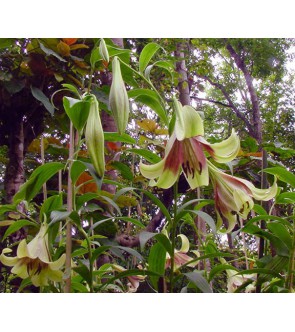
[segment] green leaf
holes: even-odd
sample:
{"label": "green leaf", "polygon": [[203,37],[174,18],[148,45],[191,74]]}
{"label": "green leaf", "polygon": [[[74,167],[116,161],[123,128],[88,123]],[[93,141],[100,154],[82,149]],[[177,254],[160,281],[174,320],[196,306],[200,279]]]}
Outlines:
{"label": "green leaf", "polygon": [[72,122],[75,128],[80,132],[82,131],[87,121],[90,109],[90,102],[84,99],[84,100],[75,99],[70,97],[64,97],[63,100],[63,105],[66,112],[68,116]]}
{"label": "green leaf", "polygon": [[157,94],[153,91],[146,89],[133,89],[128,92],[128,96],[131,98],[134,98],[136,102],[138,102],[142,103],[146,105],[156,112],[156,113],[165,124],[169,123],[168,122],[166,111],[159,99]]}
{"label": "green leaf", "polygon": [[54,113],[54,108],[50,102],[47,96],[38,88],[31,86],[31,92],[35,99],[36,99],[42,103],[44,107],[48,110],[51,115],[55,114]]}
{"label": "green leaf", "polygon": [[15,221],[14,223],[10,225],[3,236],[2,241],[6,239],[7,237],[13,233],[14,233],[20,229],[25,226],[31,226],[38,227],[37,224],[28,220],[22,219]]}
{"label": "green leaf", "polygon": [[134,139],[129,135],[125,133],[121,134],[120,134],[116,132],[106,132],[105,131],[104,136],[105,141],[114,142],[119,142],[132,144],[136,144],[136,140]]}
{"label": "green leaf", "polygon": [[75,186],[76,182],[80,176],[86,169],[86,165],[82,162],[79,160],[74,160],[71,166],[70,173],[71,179],[73,184],[74,184]]}
{"label": "green leaf", "polygon": [[279,180],[280,180],[291,185],[293,187],[295,187],[295,175],[284,168],[282,167],[274,167],[272,168],[267,168],[263,170],[264,172],[277,176]]}
{"label": "green leaf", "polygon": [[64,164],[57,162],[53,162],[42,165],[35,169],[27,181],[22,185],[21,185],[20,189],[13,198],[13,202],[20,200],[24,200],[28,202],[32,200],[39,192],[45,182],[47,181],[60,170],[64,168]]}
{"label": "green leaf", "polygon": [[90,286],[91,283],[91,277],[90,272],[88,267],[81,262],[80,261],[80,265],[78,267],[74,267],[73,270],[79,274]]}
{"label": "green leaf", "polygon": [[145,244],[158,233],[154,233],[145,231],[141,231],[139,235],[139,239],[141,251],[143,251]]}
{"label": "green leaf", "polygon": [[211,281],[215,276],[215,275],[219,274],[219,273],[229,269],[232,270],[239,272],[240,271],[236,268],[228,264],[220,264],[216,266],[211,269],[209,276],[209,281]]}
{"label": "green leaf", "polygon": [[62,200],[63,195],[61,192],[60,194],[52,196],[46,199],[42,205],[41,209],[40,210],[40,216],[41,222],[43,219],[45,214],[48,220],[50,218],[50,214],[53,210],[57,210],[61,208],[63,204],[63,198]]}
{"label": "green leaf", "polygon": [[154,164],[162,160],[158,155],[148,150],[144,149],[129,149],[125,150],[128,152],[132,152],[144,158],[151,163]]}
{"label": "green leaf", "polygon": [[143,48],[143,49],[140,55],[139,60],[139,71],[143,74],[145,70],[151,59],[155,54],[161,47],[161,46],[153,42],[148,44]]}
{"label": "green leaf", "polygon": [[81,283],[77,282],[73,282],[72,280],[71,285],[71,287],[72,289],[77,291],[79,293],[89,293],[89,292],[88,288]]}
{"label": "green leaf", "polygon": [[110,164],[112,168],[113,168],[119,171],[123,178],[129,180],[129,181],[133,181],[133,175],[132,171],[131,171],[129,166],[121,162],[117,161],[112,161]]}
{"label": "green leaf", "polygon": [[66,84],[62,84],[63,87],[69,90],[75,94],[79,99],[80,95],[80,94],[76,87],[70,84],[64,83]]}
{"label": "green leaf", "polygon": [[212,230],[213,233],[216,234],[216,225],[214,219],[208,214],[202,211],[198,210],[183,210],[178,214],[176,216],[176,220],[178,221],[187,213],[192,213],[198,216],[204,220]]}
{"label": "green leaf", "polygon": [[291,204],[295,203],[295,192],[284,192],[276,197],[276,204]]}
{"label": "green leaf", "polygon": [[163,69],[168,72],[171,77],[172,80],[174,80],[175,69],[173,63],[170,61],[165,61],[159,60],[161,61],[157,61],[153,64],[146,67],[144,75],[149,81],[150,79],[150,75],[151,71],[154,67],[158,67]]}
{"label": "green leaf", "polygon": [[0,38],[0,49],[7,48],[11,47],[14,43],[14,39],[10,38]]}
{"label": "green leaf", "polygon": [[[152,247],[149,254],[148,261],[148,267],[149,271],[154,272],[161,276],[164,276],[165,272],[166,255],[166,251],[164,247],[159,243],[155,243]],[[158,284],[159,276],[152,276],[150,277],[152,285],[156,289],[158,289]]]}
{"label": "green leaf", "polygon": [[288,248],[290,251],[292,248],[292,238],[286,227],[280,223],[276,222],[269,222],[271,223],[267,223],[267,228],[284,243]]}
{"label": "green leaf", "polygon": [[96,193],[86,193],[84,194],[76,197],[76,209],[78,210],[87,202],[93,199],[97,199],[98,198],[98,194]]}
{"label": "green leaf", "polygon": [[59,60],[63,62],[68,62],[60,56],[54,51],[53,50],[46,47],[39,41],[40,47],[45,54],[50,56],[51,55],[55,57]]}
{"label": "green leaf", "polygon": [[213,292],[209,284],[205,278],[203,277],[202,272],[198,271],[192,271],[194,272],[184,273],[184,274],[198,289],[204,293],[213,293]]}

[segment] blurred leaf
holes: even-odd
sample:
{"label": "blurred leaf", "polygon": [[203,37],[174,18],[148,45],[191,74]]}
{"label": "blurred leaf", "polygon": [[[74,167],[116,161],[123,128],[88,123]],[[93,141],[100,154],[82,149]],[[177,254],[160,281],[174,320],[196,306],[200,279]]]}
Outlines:
{"label": "blurred leaf", "polygon": [[148,150],[144,149],[129,149],[125,150],[128,152],[132,152],[140,156],[145,158],[148,161],[153,164],[158,162],[162,160],[158,155]]}
{"label": "blurred leaf", "polygon": [[54,108],[50,102],[47,96],[38,88],[31,86],[31,90],[32,94],[34,97],[35,98],[42,103],[44,107],[48,110],[51,115],[55,114],[54,113]]}
{"label": "blurred leaf", "polygon": [[295,203],[295,192],[284,192],[286,193],[279,194],[276,198],[276,204],[291,204]]}
{"label": "blurred leaf", "polygon": [[143,49],[140,55],[139,60],[139,71],[143,74],[145,70],[151,59],[155,54],[161,47],[161,46],[157,44],[152,42],[152,43],[147,44]]}
{"label": "blurred leaf", "polygon": [[[149,271],[156,273],[161,276],[164,276],[165,272],[166,255],[166,251],[164,247],[159,243],[155,243],[152,247],[149,254],[148,261],[148,267]],[[150,276],[151,282],[154,288],[158,290],[158,284],[159,276],[155,275],[157,276]]]}
{"label": "blurred leaf", "polygon": [[280,223],[276,222],[270,222],[268,223],[267,224],[267,228],[284,243],[288,248],[290,251],[292,248],[292,237],[286,227]]}
{"label": "blurred leaf", "polygon": [[118,170],[123,178],[129,180],[129,181],[133,181],[133,175],[132,171],[131,171],[129,166],[121,162],[117,161],[112,161],[110,164],[112,168]]}
{"label": "blurred leaf", "polygon": [[53,162],[42,165],[35,169],[27,181],[21,186],[19,190],[13,198],[13,202],[16,202],[18,200],[24,200],[28,202],[32,200],[39,192],[45,182],[47,181],[60,170],[64,168],[64,164],[57,162]]}
{"label": "blurred leaf", "polygon": [[25,226],[31,226],[38,227],[37,224],[31,221],[23,219],[15,221],[14,222],[14,223],[10,225],[3,236],[2,241],[4,241],[7,237],[13,233],[14,233],[20,229]]}
{"label": "blurred leaf", "polygon": [[193,271],[195,272],[184,273],[184,274],[198,289],[204,293],[213,293],[213,292],[209,284],[205,278],[203,277],[202,272],[198,271]]}
{"label": "blurred leaf", "polygon": [[63,204],[63,195],[61,192],[60,194],[52,196],[46,199],[42,205],[40,211],[40,216],[41,222],[43,219],[45,214],[47,218],[47,221],[50,217],[50,213],[54,210],[57,210],[61,208]]}
{"label": "blurred leaf", "polygon": [[211,281],[215,276],[215,275],[219,274],[219,273],[229,269],[232,270],[236,271],[238,272],[239,270],[231,265],[227,264],[220,264],[218,265],[213,267],[210,272],[209,277],[209,281]]}
{"label": "blurred leaf", "polygon": [[295,175],[284,168],[282,167],[275,167],[271,168],[267,168],[263,170],[265,173],[272,174],[278,177],[278,179],[284,182],[289,184],[293,187],[295,187]]}
{"label": "blurred leaf", "polygon": [[45,54],[50,56],[51,55],[55,57],[59,60],[63,62],[68,62],[64,59],[54,51],[53,50],[48,48],[45,46],[39,41],[40,47]]}
{"label": "blurred leaf", "polygon": [[105,131],[104,136],[105,141],[114,142],[119,142],[132,144],[136,144],[136,140],[127,134],[126,133],[120,134],[116,132],[106,132]]}
{"label": "blurred leaf", "polygon": [[70,173],[71,179],[73,184],[75,185],[76,182],[80,175],[84,172],[86,168],[85,164],[78,160],[74,160],[71,166]]}

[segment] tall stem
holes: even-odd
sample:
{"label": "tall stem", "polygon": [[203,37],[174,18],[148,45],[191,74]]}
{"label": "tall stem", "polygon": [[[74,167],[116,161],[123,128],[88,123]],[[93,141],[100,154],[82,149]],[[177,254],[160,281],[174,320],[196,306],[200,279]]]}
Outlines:
{"label": "tall stem", "polygon": [[[65,286],[64,290],[67,294],[71,292],[71,263],[72,241],[72,227],[70,219],[67,220],[66,231],[66,260],[65,265],[66,273],[67,277],[65,281]],[[67,200],[67,211],[71,212],[73,209],[73,190],[71,178],[70,173],[72,163],[74,152],[74,132],[73,125],[74,124],[70,123],[70,127],[69,150],[69,162],[68,177]]]}

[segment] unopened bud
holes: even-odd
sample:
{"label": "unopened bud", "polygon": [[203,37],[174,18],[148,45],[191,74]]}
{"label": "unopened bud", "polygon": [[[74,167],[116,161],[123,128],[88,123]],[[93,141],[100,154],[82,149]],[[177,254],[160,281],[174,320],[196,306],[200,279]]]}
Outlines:
{"label": "unopened bud", "polygon": [[101,39],[99,47],[99,52],[102,58],[102,59],[108,63],[109,61],[109,55],[107,47],[105,42],[104,39]]}
{"label": "unopened bud", "polygon": [[90,95],[85,98],[89,98],[90,104],[90,109],[89,114],[86,125],[85,132],[85,137],[87,149],[91,160],[95,170],[99,176],[99,177],[103,177],[105,169],[104,144],[104,135],[100,117],[99,112],[99,105],[97,100],[94,95]]}
{"label": "unopened bud", "polygon": [[112,62],[112,70],[113,76],[112,83],[110,91],[109,100],[110,107],[119,133],[121,134],[125,132],[128,123],[129,111],[129,102],[127,93],[126,88],[124,82],[122,78],[120,64],[119,59],[115,56]]}

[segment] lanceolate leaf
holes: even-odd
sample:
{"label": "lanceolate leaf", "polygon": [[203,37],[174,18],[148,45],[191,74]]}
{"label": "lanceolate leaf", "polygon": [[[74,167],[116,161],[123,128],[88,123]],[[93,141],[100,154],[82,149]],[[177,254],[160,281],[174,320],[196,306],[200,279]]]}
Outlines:
{"label": "lanceolate leaf", "polygon": [[161,159],[159,156],[152,152],[148,150],[144,149],[128,149],[126,151],[135,153],[142,157],[143,157],[148,161],[154,164],[162,160]]}
{"label": "lanceolate leaf", "polygon": [[[166,251],[164,247],[159,243],[155,243],[152,247],[149,254],[148,261],[148,265],[149,271],[156,273],[161,276],[163,276],[165,272],[166,255]],[[159,276],[152,276],[150,277],[153,287],[157,289],[158,289],[158,284]]]}
{"label": "lanceolate leaf", "polygon": [[154,112],[155,111],[162,121],[166,124],[168,124],[168,120],[166,112],[159,99],[156,93],[152,91],[145,89],[137,89],[129,91],[128,95],[130,98],[134,98],[136,101],[144,104],[151,108]]}
{"label": "lanceolate leaf", "polygon": [[47,96],[38,88],[31,86],[31,90],[32,94],[34,97],[35,98],[42,103],[44,107],[48,110],[51,115],[55,114],[54,113],[54,108],[50,102]]}
{"label": "lanceolate leaf", "polygon": [[211,293],[213,292],[209,284],[205,278],[203,277],[202,272],[198,271],[193,271],[195,272],[184,273],[184,275],[204,293]]}
{"label": "lanceolate leaf", "polygon": [[152,42],[152,43],[147,44],[143,49],[140,55],[139,60],[139,71],[143,74],[145,70],[151,59],[155,54],[161,47],[161,46],[157,44]]}
{"label": "lanceolate leaf", "polygon": [[291,185],[293,187],[295,187],[295,175],[285,169],[286,168],[280,167],[275,167],[271,168],[267,168],[263,170],[265,172],[269,174],[272,174],[277,176],[279,180],[280,180]]}
{"label": "lanceolate leaf", "polygon": [[24,200],[28,202],[32,200],[39,192],[45,182],[47,181],[60,170],[64,168],[64,164],[57,162],[51,162],[53,163],[48,163],[40,166],[36,169],[33,172],[29,178],[20,188],[20,189],[13,199],[13,202],[16,202],[18,200]]}
{"label": "lanceolate leaf", "polygon": [[63,204],[62,193],[61,194],[55,195],[50,197],[44,201],[40,210],[40,218],[42,221],[44,217],[44,213],[46,215],[47,219],[48,220],[52,211],[57,210],[61,208]]}
{"label": "lanceolate leaf", "polygon": [[20,229],[25,226],[32,226],[37,227],[37,224],[31,221],[22,219],[16,221],[12,224],[9,226],[4,235],[2,239],[3,240],[5,240],[7,237]]}
{"label": "lanceolate leaf", "polygon": [[105,131],[104,136],[105,141],[114,142],[119,142],[131,144],[136,144],[136,140],[134,139],[130,136],[128,134],[124,133],[120,135],[119,133],[115,132],[106,132]]}

